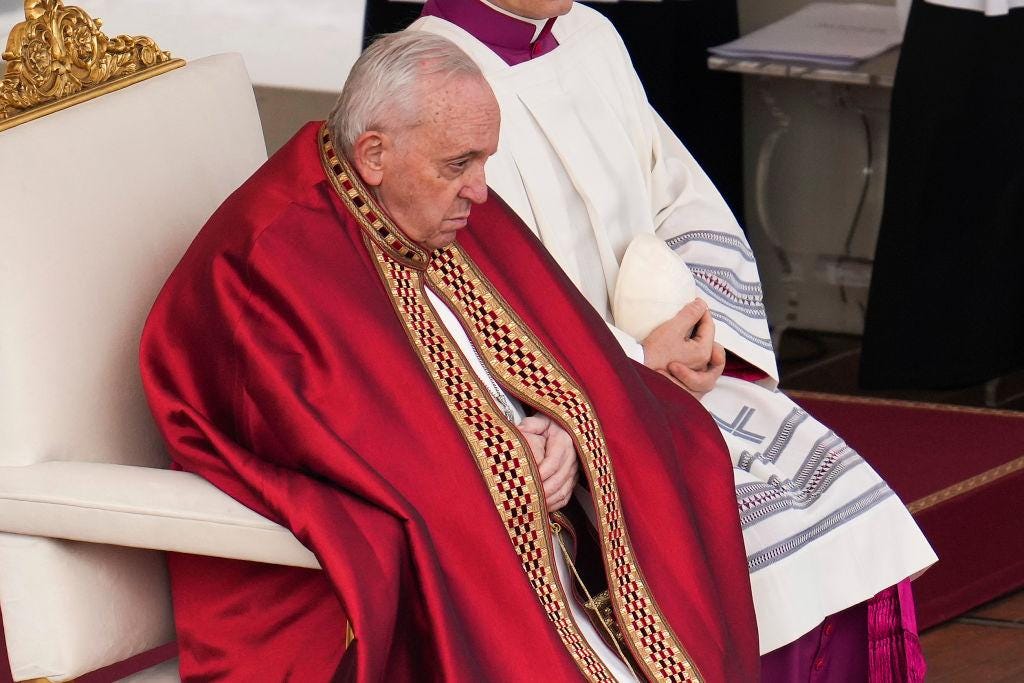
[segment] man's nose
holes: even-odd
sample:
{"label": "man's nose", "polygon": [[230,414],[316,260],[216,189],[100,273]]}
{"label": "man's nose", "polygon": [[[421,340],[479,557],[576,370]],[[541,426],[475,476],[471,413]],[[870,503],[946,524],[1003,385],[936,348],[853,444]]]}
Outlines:
{"label": "man's nose", "polygon": [[460,196],[475,204],[480,204],[487,200],[487,190],[485,174],[482,165],[479,170],[472,172],[466,176],[466,182],[461,191]]}

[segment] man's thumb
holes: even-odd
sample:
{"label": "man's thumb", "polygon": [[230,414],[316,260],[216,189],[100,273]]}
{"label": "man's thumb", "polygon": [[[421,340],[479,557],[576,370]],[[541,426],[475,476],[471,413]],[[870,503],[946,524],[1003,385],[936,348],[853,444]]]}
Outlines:
{"label": "man's thumb", "polygon": [[685,325],[688,330],[692,330],[697,324],[708,309],[707,305],[703,300],[698,298],[688,303],[681,308],[675,317],[676,322],[681,326]]}

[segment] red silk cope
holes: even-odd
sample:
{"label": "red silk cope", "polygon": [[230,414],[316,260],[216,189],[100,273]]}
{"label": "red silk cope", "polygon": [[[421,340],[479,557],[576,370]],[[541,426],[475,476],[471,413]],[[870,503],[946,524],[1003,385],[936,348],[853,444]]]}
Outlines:
{"label": "red silk cope", "polygon": [[[583,479],[595,498],[602,563],[619,628],[645,679],[755,682],[759,669],[756,630],[728,454],[714,422],[693,398],[625,356],[603,323],[528,230],[496,195],[475,208],[456,245],[427,255],[405,239],[348,171],[317,124],[308,124],[225,202],[198,235],[160,294],[142,336],[141,365],[147,396],[177,468],[197,473],[249,507],[291,529],[317,555],[324,572],[185,556],[172,557],[171,570],[184,680],[537,681],[609,680],[607,671],[576,631],[555,574],[551,532],[538,476],[517,433],[466,369],[466,363],[423,296],[429,286],[454,310],[499,382],[526,404],[556,419],[575,439]],[[346,650],[346,618],[356,638]]]}

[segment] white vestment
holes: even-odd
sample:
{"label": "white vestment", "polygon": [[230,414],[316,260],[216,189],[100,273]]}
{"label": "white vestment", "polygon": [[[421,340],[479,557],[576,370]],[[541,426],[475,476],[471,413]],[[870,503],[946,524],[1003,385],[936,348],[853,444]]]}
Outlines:
{"label": "white vestment", "polygon": [[578,5],[554,23],[553,33],[559,44],[555,51],[512,67],[463,29],[435,17],[420,18],[409,29],[429,31],[454,41],[476,61],[494,90],[502,112],[498,152],[486,165],[488,183],[541,239],[553,257],[607,322],[631,358],[643,360],[639,342],[613,326],[610,305],[622,256],[634,236],[648,232],[666,241],[691,271],[716,323],[716,341],[769,375],[760,385],[724,376],[702,401],[720,426],[732,456],[762,653],[777,649],[809,631],[829,615],[863,601],[935,562],[935,555],[900,500],[863,459],[832,432],[775,389],[778,378],[753,255],[734,217],[707,176],[651,107],[619,36],[607,20],[585,6]]}

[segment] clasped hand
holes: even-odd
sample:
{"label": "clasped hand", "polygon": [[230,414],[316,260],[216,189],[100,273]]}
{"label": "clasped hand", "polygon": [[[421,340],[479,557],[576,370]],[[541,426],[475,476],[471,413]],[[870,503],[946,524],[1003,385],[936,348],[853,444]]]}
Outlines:
{"label": "clasped hand", "polygon": [[698,298],[687,304],[672,318],[655,328],[642,343],[645,355],[644,364],[667,377],[699,399],[712,388],[724,369],[726,360],[724,347],[714,341],[714,324],[706,302]]}
{"label": "clasped hand", "polygon": [[517,426],[530,448],[538,469],[542,482],[548,511],[553,512],[563,508],[569,501],[578,478],[578,461],[573,442],[569,434],[550,418],[542,414],[536,414],[527,417]]}

